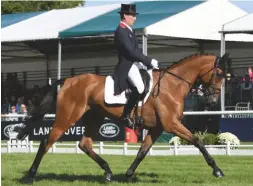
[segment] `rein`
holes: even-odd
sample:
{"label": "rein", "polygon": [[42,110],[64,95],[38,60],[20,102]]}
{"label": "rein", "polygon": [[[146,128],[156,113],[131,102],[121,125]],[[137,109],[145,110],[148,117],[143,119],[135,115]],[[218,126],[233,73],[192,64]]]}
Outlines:
{"label": "rein", "polygon": [[[166,73],[167,73],[185,82],[189,85],[190,88],[194,87],[194,88],[203,92],[204,92],[204,96],[208,96],[216,94],[219,94],[221,91],[221,89],[213,87],[211,83],[212,78],[215,74],[215,72],[213,72],[209,79],[208,84],[207,82],[208,86],[209,87],[211,88],[215,91],[212,93],[208,90],[206,85],[204,85],[204,91],[198,87],[196,86],[194,86],[194,84],[175,74],[171,72],[170,73],[166,67],[163,71],[160,71],[158,80],[156,84],[155,84],[153,88],[152,95],[154,98],[158,97],[158,96],[160,93],[160,83],[165,74]],[[204,76],[213,70],[219,67],[218,62],[217,64],[218,59],[218,57],[215,62],[214,67],[209,70],[203,74],[198,77],[202,77]],[[155,89],[157,85],[158,87],[157,93],[155,96]]]}
{"label": "rein", "polygon": [[[167,73],[178,78],[179,79],[185,82],[189,85],[190,88],[194,86],[193,85],[192,83],[177,75],[173,73],[168,71],[168,69],[164,69],[163,71],[160,71],[158,80],[156,84],[155,84],[153,88],[152,95],[154,98],[158,97],[158,96],[160,93],[160,83],[162,78],[164,77],[165,73]],[[155,87],[158,86],[158,90],[156,96],[154,93]]]}

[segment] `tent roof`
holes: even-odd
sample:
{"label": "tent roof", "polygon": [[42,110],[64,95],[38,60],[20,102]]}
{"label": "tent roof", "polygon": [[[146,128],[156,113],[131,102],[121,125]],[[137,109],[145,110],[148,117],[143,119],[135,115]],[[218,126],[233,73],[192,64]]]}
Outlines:
{"label": "tent roof", "polygon": [[57,39],[60,31],[64,30],[81,23],[88,20],[117,8],[121,5],[118,4],[114,5],[108,5],[92,7],[81,7],[69,9],[55,10],[49,11],[43,14],[34,17],[24,21],[9,26],[1,30],[2,43],[3,42],[26,41],[32,40],[49,39]]}
{"label": "tent roof", "polygon": [[[192,8],[188,9],[181,13],[163,20],[154,24],[149,26],[146,28],[147,34],[174,37],[187,38],[209,40],[220,40],[221,37],[219,33],[221,29],[223,24],[230,21],[247,14],[248,13],[239,8],[230,2],[225,0],[210,0]],[[248,35],[239,34],[237,35],[228,35],[225,40],[232,41],[253,41],[252,37],[246,36]]]}
{"label": "tent roof", "polygon": [[25,20],[41,14],[47,11],[38,11],[40,12],[35,12],[23,13],[9,14],[5,14],[1,15],[1,28],[7,27],[8,26]]}
{"label": "tent roof", "polygon": [[[148,1],[146,2],[137,2],[135,3],[137,7],[137,11],[140,15],[137,15],[137,21],[133,28],[136,29],[143,29],[149,25],[166,18],[174,15],[203,2],[201,1]],[[97,35],[101,35],[109,33],[110,34],[115,31],[120,21],[120,16],[116,13],[120,10],[119,8],[115,10],[105,14],[102,16],[97,17],[89,21],[83,23],[71,28],[64,31],[59,34],[61,38],[74,37],[88,36]]]}
{"label": "tent roof", "polygon": [[253,13],[251,13],[234,20],[223,25],[223,30],[220,32],[229,33],[249,33],[253,34]]}

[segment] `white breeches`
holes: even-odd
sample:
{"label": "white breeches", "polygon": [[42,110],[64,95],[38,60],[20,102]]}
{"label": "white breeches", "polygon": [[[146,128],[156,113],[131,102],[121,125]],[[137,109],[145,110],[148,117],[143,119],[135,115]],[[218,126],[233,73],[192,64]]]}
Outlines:
{"label": "white breeches", "polygon": [[132,85],[136,87],[140,95],[141,94],[144,92],[144,84],[142,80],[141,73],[140,75],[139,69],[136,64],[133,64],[128,73],[128,79],[132,84]]}

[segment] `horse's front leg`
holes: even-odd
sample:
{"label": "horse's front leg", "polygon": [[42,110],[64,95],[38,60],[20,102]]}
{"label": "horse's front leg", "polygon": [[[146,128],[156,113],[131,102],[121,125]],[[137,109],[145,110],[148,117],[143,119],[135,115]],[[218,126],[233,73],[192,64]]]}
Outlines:
{"label": "horse's front leg", "polygon": [[174,122],[171,128],[172,132],[183,139],[190,142],[191,143],[200,150],[200,151],[204,157],[208,165],[212,167],[213,169],[213,175],[216,177],[223,177],[224,175],[222,171],[216,164],[214,160],[210,155],[201,141],[195,136],[186,128],[185,127],[179,120],[173,119]]}
{"label": "horse's front leg", "polygon": [[133,175],[136,169],[140,163],[145,157],[151,147],[160,135],[162,131],[162,128],[160,127],[155,127],[157,128],[150,129],[144,140],[134,161],[128,169],[126,173],[126,175],[129,181],[131,181]]}

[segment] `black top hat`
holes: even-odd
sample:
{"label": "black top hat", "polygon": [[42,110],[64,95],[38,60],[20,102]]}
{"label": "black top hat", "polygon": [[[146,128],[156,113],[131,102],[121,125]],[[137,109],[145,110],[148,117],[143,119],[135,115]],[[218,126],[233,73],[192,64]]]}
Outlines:
{"label": "black top hat", "polygon": [[121,8],[120,12],[117,13],[124,14],[136,14],[136,15],[139,13],[136,13],[136,5],[134,4],[121,4]]}

